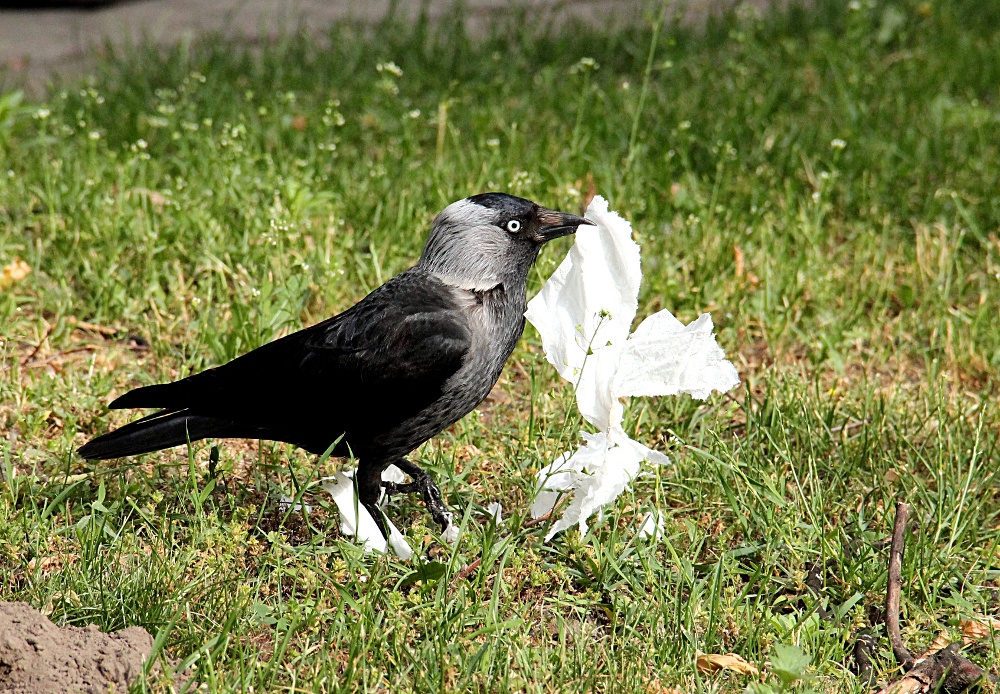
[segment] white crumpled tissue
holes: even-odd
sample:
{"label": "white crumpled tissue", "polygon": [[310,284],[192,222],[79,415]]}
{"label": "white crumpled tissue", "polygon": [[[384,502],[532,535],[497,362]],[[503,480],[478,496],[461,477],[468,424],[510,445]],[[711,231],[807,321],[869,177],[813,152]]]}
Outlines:
{"label": "white crumpled tissue", "polygon": [[575,384],[577,405],[584,419],[597,429],[597,433],[580,432],[585,442],[574,452],[565,452],[539,471],[531,514],[536,519],[552,511],[562,494],[572,493],[572,501],[551,528],[545,540],[576,524],[584,535],[589,518],[615,499],[632,483],[645,459],[654,464],[669,463],[668,457],[631,439],[622,428],[624,409],[620,398],[628,396],[655,396],[685,393],[703,400],[714,390],[725,392],[741,382],[736,370],[716,343],[711,315],[705,314],[686,326],[666,310],[648,316],[630,336],[641,279],[639,246],[632,240],[631,225],[608,207],[607,200],[595,195],[585,216],[597,226],[579,226],[570,252],[535,298],[529,302],[526,317],[539,332],[547,359],[563,378]]}
{"label": "white crumpled tissue", "polygon": [[[384,554],[389,546],[397,556],[405,561],[412,557],[413,551],[403,535],[386,515],[385,519],[390,533],[387,543],[370,513],[357,499],[353,481],[354,470],[338,472],[335,476],[320,479],[321,487],[330,494],[337,505],[341,516],[341,532],[348,536],[355,536],[367,552],[376,551]],[[382,480],[387,482],[404,483],[408,477],[395,465],[390,465],[382,472]],[[442,539],[451,544],[457,542],[459,535],[459,527],[453,523],[441,533]],[[384,506],[386,499],[384,492],[379,506]]]}
{"label": "white crumpled tissue", "polygon": [[[334,476],[321,479],[321,487],[330,494],[337,505],[341,516],[341,532],[348,536],[354,536],[363,543],[366,551],[377,551],[384,554],[387,550],[387,543],[370,513],[357,499],[353,481],[354,469],[346,472],[339,472]],[[387,516],[386,521],[390,534],[388,542],[397,556],[404,560],[411,559],[413,552],[403,535]],[[390,465],[382,474],[383,481],[401,483],[406,480],[405,474],[395,466]]]}

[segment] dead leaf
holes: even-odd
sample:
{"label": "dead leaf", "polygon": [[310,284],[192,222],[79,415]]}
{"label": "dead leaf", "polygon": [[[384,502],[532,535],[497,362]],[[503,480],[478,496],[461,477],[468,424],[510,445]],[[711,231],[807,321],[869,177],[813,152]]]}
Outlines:
{"label": "dead leaf", "polygon": [[887,483],[893,483],[899,480],[900,476],[894,469],[890,468],[885,473],[884,478]]}
{"label": "dead leaf", "polygon": [[8,265],[4,267],[0,273],[0,289],[5,289],[22,280],[31,272],[30,266],[20,258],[15,256],[13,260]]}
{"label": "dead leaf", "polygon": [[742,278],[744,274],[744,261],[745,263],[744,253],[738,245],[734,245],[733,250],[734,250],[735,268],[735,275],[737,279]]}
{"label": "dead leaf", "polygon": [[1000,621],[992,619],[987,623],[974,620],[963,620],[960,621],[960,628],[963,635],[963,642],[967,645],[984,638],[990,637],[992,633],[1000,631]]}
{"label": "dead leaf", "polygon": [[947,647],[951,643],[947,630],[942,629],[929,647],[921,654],[915,660],[922,660]]}
{"label": "dead leaf", "polygon": [[746,675],[758,675],[759,671],[756,666],[748,662],[737,654],[731,653],[723,655],[719,654],[707,654],[698,652],[696,659],[696,667],[700,673],[712,673],[724,669]]}
{"label": "dead leaf", "polygon": [[302,115],[297,115],[291,119],[291,125],[295,130],[299,131],[303,131],[307,126],[307,118]]}

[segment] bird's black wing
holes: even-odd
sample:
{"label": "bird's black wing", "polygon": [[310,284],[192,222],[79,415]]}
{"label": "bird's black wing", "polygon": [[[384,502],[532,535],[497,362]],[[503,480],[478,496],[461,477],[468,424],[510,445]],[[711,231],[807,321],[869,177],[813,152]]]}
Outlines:
{"label": "bird's black wing", "polygon": [[467,317],[448,286],[416,268],[397,276],[342,314],[268,344],[221,366],[177,382],[134,390],[112,403],[111,407],[157,407],[186,410],[226,420],[254,432],[259,437],[293,442],[313,450],[343,434],[356,453],[374,438],[416,414],[441,396],[444,383],[462,366],[471,345]]}

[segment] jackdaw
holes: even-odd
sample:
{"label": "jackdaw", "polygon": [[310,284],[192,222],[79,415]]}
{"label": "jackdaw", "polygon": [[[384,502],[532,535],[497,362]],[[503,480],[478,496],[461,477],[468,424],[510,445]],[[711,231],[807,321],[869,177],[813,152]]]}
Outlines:
{"label": "jackdaw", "polygon": [[[386,282],[348,310],[324,321],[274,341],[222,365],[174,382],[135,389],[112,401],[110,408],[161,408],[157,412],[90,441],[78,450],[85,459],[119,458],[163,449],[206,438],[252,438],[287,442],[319,455],[334,444],[333,456],[353,455],[359,461],[356,477],[359,499],[387,536],[385,521],[377,504],[383,488],[388,494],[421,492],[433,519],[447,530],[452,519],[430,474],[404,458],[422,444],[463,417],[486,399],[524,330],[527,275],[544,242],[574,233],[579,225],[592,223],[581,217],[551,210],[523,198],[495,192],[476,195],[449,205],[437,216],[418,264]],[[406,484],[382,483],[381,474],[392,463],[413,480]]]}

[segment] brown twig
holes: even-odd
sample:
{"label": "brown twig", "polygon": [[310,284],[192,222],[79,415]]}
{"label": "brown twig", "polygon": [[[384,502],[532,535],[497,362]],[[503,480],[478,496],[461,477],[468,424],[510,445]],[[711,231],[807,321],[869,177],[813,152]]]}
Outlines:
{"label": "brown twig", "polygon": [[959,653],[962,643],[956,642],[920,661],[901,679],[888,685],[880,690],[878,694],[906,694],[912,692],[940,692],[944,694],[959,694],[983,678],[984,671]]}
{"label": "brown twig", "polygon": [[532,528],[542,524],[552,519],[553,515],[559,510],[570,497],[569,495],[563,495],[552,509],[540,517],[526,520],[521,525],[522,528]]}
{"label": "brown twig", "polygon": [[40,339],[38,343],[28,355],[21,363],[22,368],[25,366],[30,363],[40,350],[45,342],[51,335],[56,327],[56,323],[48,325],[45,335]]}
{"label": "brown twig", "polygon": [[88,345],[67,350],[64,350],[57,353],[41,359],[28,361],[21,366],[27,368],[34,368],[48,365],[61,360],[69,356],[84,352],[96,350],[98,346],[92,345]]}
{"label": "brown twig", "polygon": [[68,320],[75,328],[84,331],[96,333],[106,336],[113,336],[119,333],[121,331],[116,328],[100,325],[77,319],[72,317]]}
{"label": "brown twig", "polygon": [[452,582],[452,586],[465,579],[471,574],[478,569],[482,561],[481,557],[477,559],[464,567],[458,572]]}
{"label": "brown twig", "polygon": [[551,519],[553,511],[550,511],[545,514],[537,518],[529,519],[522,523],[522,528],[531,528],[546,522]]}
{"label": "brown twig", "polygon": [[905,674],[903,678],[887,685],[880,690],[878,694],[897,694],[922,693],[934,691],[946,694],[960,694],[984,677],[984,671],[972,662],[960,654],[961,643],[952,643],[945,648],[927,657],[915,660],[906,647],[901,636],[899,624],[899,606],[902,583],[901,565],[905,544],[905,532],[909,511],[909,505],[901,501],[897,506],[889,560],[886,608],[886,623],[894,655]]}
{"label": "brown twig", "polygon": [[904,502],[899,502],[897,506],[889,559],[885,618],[890,641],[895,658],[904,671],[909,671],[914,666],[914,660],[902,640],[899,623],[900,598],[902,585],[901,568],[902,559],[905,543],[905,532],[910,506]]}

